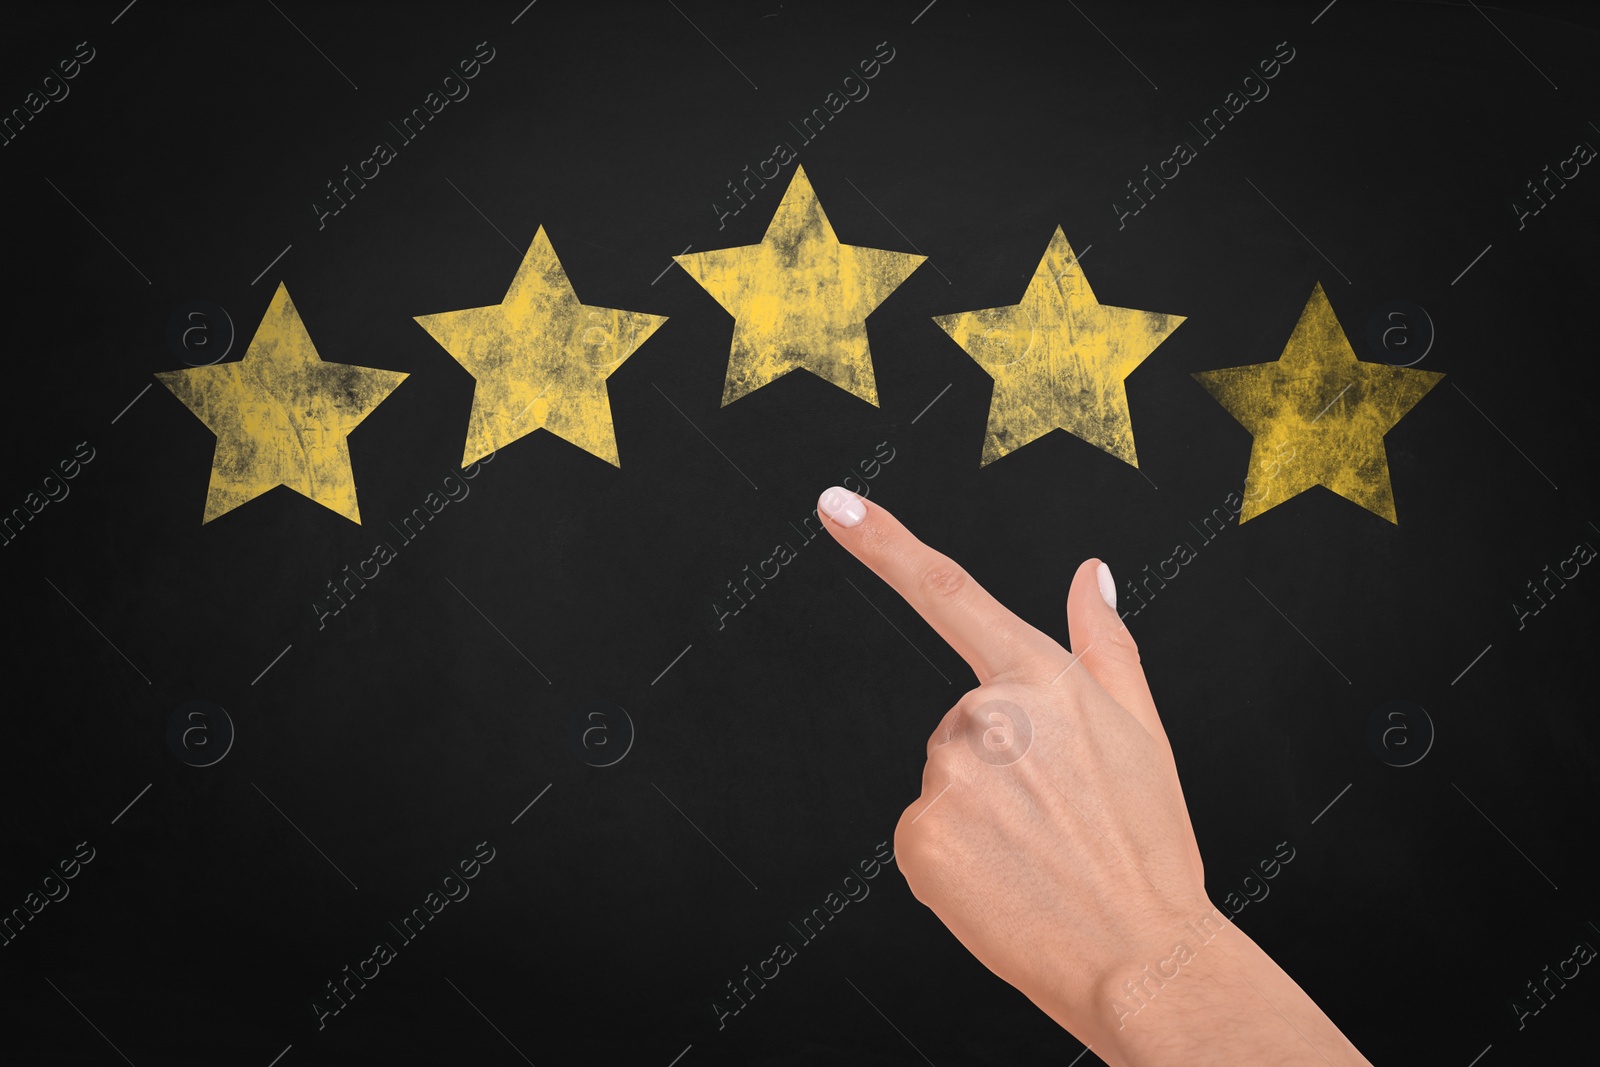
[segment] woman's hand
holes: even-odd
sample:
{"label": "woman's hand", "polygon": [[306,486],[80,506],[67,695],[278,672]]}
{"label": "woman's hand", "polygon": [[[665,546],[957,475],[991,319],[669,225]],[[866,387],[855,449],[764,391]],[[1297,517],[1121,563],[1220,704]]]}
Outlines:
{"label": "woman's hand", "polygon": [[[1208,901],[1202,864],[1171,751],[1140,663],[1138,647],[1115,611],[1115,588],[1104,564],[1092,559],[1079,566],[1067,598],[1071,652],[1006,609],[949,558],[922,543],[882,507],[834,487],[818,503],[834,538],[900,594],[968,663],[980,682],[943,716],[928,742],[921,796],[903,813],[895,832],[896,859],[912,890],[977,958],[1112,1063],[1237,1062],[1248,1053],[1279,1063],[1366,1062],[1298,987]],[[1248,1045],[1252,1025],[1262,1030],[1261,1045]]]}

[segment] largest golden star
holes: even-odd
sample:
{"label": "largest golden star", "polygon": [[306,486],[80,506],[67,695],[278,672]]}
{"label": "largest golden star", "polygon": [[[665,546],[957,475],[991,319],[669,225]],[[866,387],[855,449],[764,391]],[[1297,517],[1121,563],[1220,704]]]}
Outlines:
{"label": "largest golden star", "polygon": [[322,361],[284,285],[280,283],[241,361],[155,374],[217,437],[203,524],[283,484],[359,524],[360,518],[346,436],[407,377],[405,373]]}
{"label": "largest golden star", "polygon": [[1193,375],[1254,437],[1240,522],[1246,521],[1319,484],[1395,524],[1398,520],[1382,437],[1445,375],[1358,360],[1319,282],[1309,299],[1278,361],[1204,372]]}
{"label": "largest golden star", "polygon": [[925,256],[840,244],[803,169],[798,166],[761,243],[673,257],[736,319],[722,406],[796,369],[805,369],[876,406],[878,401],[864,319],[925,260]]}
{"label": "largest golden star", "polygon": [[980,467],[1060,428],[1138,467],[1124,380],[1186,317],[1100,304],[1063,232],[1058,226],[1019,304],[936,317],[935,321],[995,379]]}
{"label": "largest golden star", "polygon": [[581,304],[542,226],[537,231],[501,304],[421,316],[414,319],[477,380],[461,464],[470,464],[541,427],[620,468],[606,380],[667,317]]}

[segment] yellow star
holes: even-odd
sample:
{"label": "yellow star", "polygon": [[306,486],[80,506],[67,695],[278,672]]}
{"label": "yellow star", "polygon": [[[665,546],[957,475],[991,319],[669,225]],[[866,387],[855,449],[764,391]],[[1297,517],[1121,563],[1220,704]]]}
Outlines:
{"label": "yellow star", "polygon": [[1058,226],[1019,304],[936,317],[935,321],[995,379],[980,467],[1060,428],[1138,467],[1124,380],[1186,317],[1099,304],[1063,231]]}
{"label": "yellow star", "polygon": [[844,244],[838,240],[803,169],[798,166],[761,243],[674,257],[736,319],[722,406],[796,369],[805,369],[876,406],[878,402],[865,318],[926,259],[922,256]]}
{"label": "yellow star", "polygon": [[468,465],[542,427],[620,468],[606,380],[667,317],[581,304],[542,226],[537,231],[501,304],[421,316],[414,319],[477,380],[461,464]]}
{"label": "yellow star", "polygon": [[1254,437],[1240,522],[1246,521],[1318,484],[1394,523],[1398,522],[1382,437],[1445,375],[1358,360],[1323,290],[1318,282],[1277,362],[1201,372],[1193,375]]}
{"label": "yellow star", "polygon": [[406,373],[322,361],[285,287],[281,282],[241,361],[155,374],[217,437],[203,524],[283,484],[359,524],[360,519],[346,436],[407,377]]}

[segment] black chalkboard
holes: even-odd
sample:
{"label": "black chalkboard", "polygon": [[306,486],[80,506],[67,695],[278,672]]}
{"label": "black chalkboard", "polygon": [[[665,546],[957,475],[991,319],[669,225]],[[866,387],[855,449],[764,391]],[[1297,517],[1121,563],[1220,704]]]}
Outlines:
{"label": "black chalkboard", "polygon": [[[537,1063],[1096,1063],[1075,1039],[980,965],[910,893],[890,854],[896,819],[917,796],[927,735],[974,677],[906,604],[817,527],[817,494],[841,481],[869,493],[1026,619],[1064,642],[1067,582],[1090,555],[1145,592],[1122,602],[1175,751],[1213,894],[1375,1063],[1530,1064],[1590,1048],[1600,977],[1551,978],[1581,945],[1600,946],[1595,874],[1597,736],[1593,716],[1596,369],[1585,320],[1594,308],[1596,11],[1583,4],[975,4],[385,4],[109,2],[7,12],[0,81],[8,329],[1,556],[9,618],[1,896],[6,1062],[176,1064]],[[803,167],[841,241],[928,257],[867,320],[878,404],[799,371],[721,406],[734,321],[672,257],[759,241],[796,166]],[[1059,226],[1102,302],[1186,317],[1126,381],[1139,467],[1062,431],[980,465],[992,380],[933,318],[1015,303]],[[619,466],[541,430],[461,470],[475,381],[414,318],[498,303],[541,226],[583,301],[668,318],[607,380]],[[240,359],[281,283],[323,359],[407,375],[348,437],[361,523],[281,487],[202,523],[216,437],[154,374]],[[1239,523],[1252,436],[1192,375],[1276,360],[1319,282],[1358,358],[1445,375],[1384,438],[1397,523],[1319,487]],[[781,942],[792,949],[774,979],[745,983]]]}

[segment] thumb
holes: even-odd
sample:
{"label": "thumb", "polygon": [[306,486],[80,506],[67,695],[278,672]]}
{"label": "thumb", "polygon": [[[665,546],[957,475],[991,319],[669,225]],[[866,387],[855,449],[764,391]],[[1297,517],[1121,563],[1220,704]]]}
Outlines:
{"label": "thumb", "polygon": [[[1116,587],[1108,565],[1093,557],[1080,565],[1069,588],[1067,607],[1069,638],[1073,655],[1107,693],[1142,724],[1166,755],[1175,777],[1176,769],[1173,754],[1142,668],[1137,645],[1115,608]],[[1188,856],[1198,879],[1204,884],[1204,868],[1185,802],[1182,813],[1188,830]],[[1183,788],[1174,780],[1181,801]]]}
{"label": "thumb", "polygon": [[1092,557],[1080,565],[1071,584],[1067,600],[1067,611],[1071,651],[1094,678],[1120,705],[1135,717],[1169,754],[1171,750],[1143,670],[1137,645],[1115,608],[1116,588],[1108,566]]}

